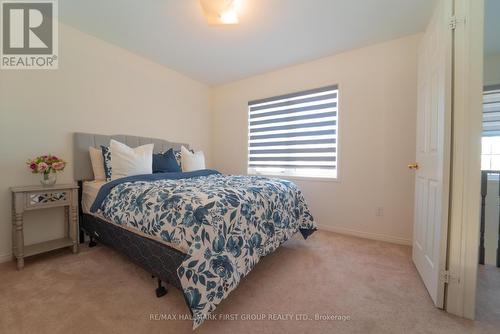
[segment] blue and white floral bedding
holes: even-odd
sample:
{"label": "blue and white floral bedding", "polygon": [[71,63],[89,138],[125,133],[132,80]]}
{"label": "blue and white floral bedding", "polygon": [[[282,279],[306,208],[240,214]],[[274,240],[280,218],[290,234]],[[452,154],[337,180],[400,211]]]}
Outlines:
{"label": "blue and white floral bedding", "polygon": [[135,229],[148,236],[171,245],[187,249],[188,257],[177,270],[187,303],[193,314],[194,328],[198,327],[216,307],[238,284],[251,270],[262,257],[272,252],[299,230],[306,239],[316,228],[302,193],[294,183],[288,181],[255,176],[227,176],[214,171],[207,170],[196,173],[166,173],[162,175],[132,177],[113,181],[101,189],[90,211],[99,213],[111,222],[129,229]]}

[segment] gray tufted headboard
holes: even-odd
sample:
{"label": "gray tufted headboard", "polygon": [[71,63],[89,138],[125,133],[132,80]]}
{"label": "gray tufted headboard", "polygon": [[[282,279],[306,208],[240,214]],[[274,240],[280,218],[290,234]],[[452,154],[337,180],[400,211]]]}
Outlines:
{"label": "gray tufted headboard", "polygon": [[176,143],[167,141],[162,139],[158,139],[145,137],[141,137],[126,135],[104,135],[84,133],[74,133],[73,144],[73,159],[74,179],[78,181],[83,180],[93,180],[93,174],[89,152],[89,147],[100,148],[101,145],[108,146],[111,139],[113,139],[123,143],[131,147],[135,147],[146,144],[154,143],[154,152],[156,153],[165,151],[171,148],[180,150],[180,149],[183,144],[186,148],[190,147],[186,144]]}

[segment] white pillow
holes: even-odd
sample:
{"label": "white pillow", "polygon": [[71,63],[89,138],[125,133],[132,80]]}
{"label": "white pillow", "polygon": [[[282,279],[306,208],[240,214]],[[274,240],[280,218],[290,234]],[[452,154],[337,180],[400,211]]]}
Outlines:
{"label": "white pillow", "polygon": [[111,140],[110,145],[112,174],[111,177],[112,180],[128,176],[143,174],[152,174],[152,160],[154,144],[149,144],[137,147],[138,148],[131,148],[115,140]]}
{"label": "white pillow", "polygon": [[102,150],[93,147],[89,147],[89,152],[94,176],[94,180],[102,181],[106,179],[104,168],[104,162],[102,152]]}
{"label": "white pillow", "polygon": [[205,161],[204,152],[200,151],[193,153],[187,149],[183,145],[181,148],[181,160],[182,172],[186,172],[198,170],[205,169]]}

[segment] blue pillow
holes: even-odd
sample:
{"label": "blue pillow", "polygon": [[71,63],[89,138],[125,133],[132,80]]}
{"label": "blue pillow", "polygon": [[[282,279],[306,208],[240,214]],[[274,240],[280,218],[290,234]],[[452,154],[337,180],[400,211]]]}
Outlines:
{"label": "blue pillow", "polygon": [[153,165],[152,167],[153,173],[178,172],[182,172],[181,168],[178,163],[173,149],[169,149],[169,150],[163,153],[153,154]]}
{"label": "blue pillow", "polygon": [[112,170],[111,165],[111,154],[109,146],[102,146],[101,144],[101,149],[103,157],[104,165],[104,169],[106,180],[106,181],[110,181],[111,179]]}

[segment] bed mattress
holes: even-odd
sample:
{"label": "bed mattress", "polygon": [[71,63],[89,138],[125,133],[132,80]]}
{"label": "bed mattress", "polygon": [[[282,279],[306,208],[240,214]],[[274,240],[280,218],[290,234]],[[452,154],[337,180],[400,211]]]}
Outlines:
{"label": "bed mattress", "polygon": [[83,213],[87,214],[91,214],[90,209],[95,200],[100,189],[103,185],[107,183],[106,181],[101,181],[96,180],[92,181],[84,181],[82,184],[82,196],[81,200],[82,208]]}
{"label": "bed mattress", "polygon": [[92,213],[90,209],[96,198],[102,186],[103,186],[108,182],[104,181],[98,181],[95,180],[91,181],[84,181],[82,184],[82,199],[81,197],[82,211],[83,213],[88,215],[93,216],[102,222],[108,223],[138,235],[164,244],[172,248],[185,254],[187,254],[189,250],[187,246],[180,244],[174,244],[161,239],[156,238],[148,234],[144,233],[140,230],[126,225],[119,225],[115,224],[101,214],[99,213]]}

